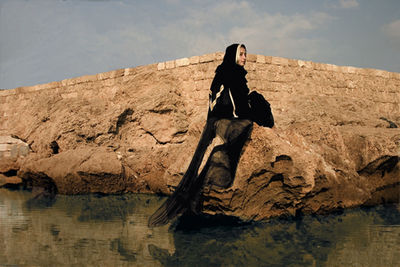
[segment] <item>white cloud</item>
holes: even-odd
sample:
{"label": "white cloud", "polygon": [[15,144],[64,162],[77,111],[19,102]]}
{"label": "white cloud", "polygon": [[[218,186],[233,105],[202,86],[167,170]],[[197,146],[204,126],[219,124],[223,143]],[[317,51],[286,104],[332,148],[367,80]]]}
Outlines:
{"label": "white cloud", "polygon": [[359,4],[357,0],[340,0],[339,2],[339,6],[342,8],[346,8],[344,9],[350,8],[354,8],[359,6]]}
{"label": "white cloud", "polygon": [[[249,49],[249,53],[299,58],[299,54],[303,57],[309,57],[323,49],[318,39],[306,36],[328,21],[331,17],[324,13],[317,13],[285,15],[280,13],[272,14],[266,12],[246,1],[228,1],[224,0],[214,5],[205,5],[201,3],[187,6],[179,12],[179,16],[160,18],[156,16],[152,18],[137,13],[134,5],[126,4],[127,12],[119,12],[117,17],[111,21],[106,15],[106,6],[89,6],[96,9],[95,15],[88,18],[82,15],[87,11],[75,6],[68,9],[69,16],[62,16],[65,6],[60,4],[49,6],[44,10],[47,17],[55,23],[48,24],[44,21],[40,20],[42,30],[46,29],[46,38],[59,37],[51,42],[39,42],[43,46],[40,51],[46,50],[56,54],[59,62],[63,62],[70,75],[78,75],[77,71],[78,59],[85,59],[79,65],[79,69],[84,69],[85,73],[94,73],[124,67],[130,67],[178,58],[204,54],[224,50],[227,45],[236,42],[245,43]],[[55,35],[63,24],[63,32]],[[117,6],[113,5],[114,11],[122,11]],[[134,10],[132,16],[128,10]]]}
{"label": "white cloud", "polygon": [[394,38],[399,38],[400,40],[400,20],[395,20],[397,21],[394,21],[389,24],[388,24],[383,27],[383,30],[387,36]]}
{"label": "white cloud", "polygon": [[222,0],[212,4],[201,1],[194,1],[189,4],[181,0],[178,9],[174,6],[180,0],[167,0],[158,4],[164,8],[154,8],[154,4],[139,4],[128,1],[121,2],[107,1],[103,3],[96,3],[88,1],[71,4],[72,0],[39,5],[28,1],[27,3],[9,0],[7,5],[16,5],[13,9],[19,15],[16,21],[10,13],[6,18],[2,16],[2,21],[9,21],[13,27],[11,31],[0,22],[0,31],[4,38],[0,39],[0,58],[2,79],[18,69],[12,64],[17,57],[24,62],[23,67],[28,74],[24,75],[25,80],[17,83],[31,84],[128,67],[221,51],[228,45],[235,42],[245,43],[251,53],[310,60],[319,53],[326,53],[326,43],[315,34],[332,19],[328,14],[310,11],[293,14],[272,13],[268,9],[249,1],[234,1]]}
{"label": "white cloud", "polygon": [[382,29],[385,35],[395,44],[397,48],[400,46],[400,20],[396,20],[392,22],[383,26]]}
{"label": "white cloud", "polygon": [[177,21],[167,23],[161,30],[163,38],[156,38],[167,40],[167,43],[175,43],[179,40],[181,47],[182,56],[198,55],[218,51],[223,51],[227,45],[234,42],[245,43],[249,49],[249,53],[255,53],[288,57],[298,57],[299,50],[302,56],[308,57],[322,50],[321,40],[306,36],[323,25],[333,18],[325,13],[311,12],[308,14],[302,14],[284,15],[279,13],[271,14],[261,10],[245,1],[220,1],[217,5],[209,9],[201,9],[194,7],[186,11],[186,16]]}
{"label": "white cloud", "polygon": [[348,9],[355,8],[359,6],[358,0],[338,0],[337,2],[333,3],[327,3],[324,5],[328,8],[341,9]]}

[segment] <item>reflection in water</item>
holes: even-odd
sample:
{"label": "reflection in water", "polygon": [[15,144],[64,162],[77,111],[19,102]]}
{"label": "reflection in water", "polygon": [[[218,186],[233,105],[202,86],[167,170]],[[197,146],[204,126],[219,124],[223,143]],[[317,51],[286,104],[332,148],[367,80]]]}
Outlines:
{"label": "reflection in water", "polygon": [[167,227],[152,229],[147,229],[147,218],[160,204],[163,199],[155,196],[129,194],[114,196],[84,195],[76,196],[67,196],[57,195],[55,199],[42,197],[33,199],[31,193],[24,191],[8,191],[0,188],[0,265],[58,266],[161,266],[161,264],[149,255],[147,245],[151,243],[156,244],[166,249],[173,247],[172,235],[168,231]]}
{"label": "reflection in water", "polygon": [[208,228],[181,230],[174,233],[175,253],[171,254],[165,250],[153,245],[148,246],[150,253],[166,266],[400,266],[400,216],[398,206],[382,207],[370,209],[347,211],[341,214],[326,216],[307,216],[299,220],[275,220],[264,224],[241,226],[233,228],[224,226]]}
{"label": "reflection in water", "polygon": [[239,266],[400,266],[400,205],[381,206],[373,208],[348,210],[340,214],[325,216],[305,216],[300,219],[277,219],[261,224],[242,224],[229,218],[207,220],[197,217],[182,217],[172,225],[151,229],[147,228],[147,219],[163,200],[156,196],[133,194],[110,196],[89,195],[73,196],[58,196],[54,199],[48,198],[32,199],[32,194],[25,191],[10,191],[0,188],[0,265],[55,266]]}

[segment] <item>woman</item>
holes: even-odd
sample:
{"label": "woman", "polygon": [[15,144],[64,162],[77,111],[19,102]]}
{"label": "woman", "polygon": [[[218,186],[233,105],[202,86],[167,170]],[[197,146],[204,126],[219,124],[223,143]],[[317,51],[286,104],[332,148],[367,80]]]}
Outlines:
{"label": "woman", "polygon": [[247,86],[247,81],[245,77],[247,72],[244,68],[246,61],[246,47],[242,44],[233,44],[226,48],[225,55],[222,64],[217,67],[215,76],[211,85],[210,100],[210,109],[212,117],[223,118],[250,118],[250,108],[248,102],[249,89]]}
{"label": "woman", "polygon": [[244,68],[246,61],[247,54],[245,45],[241,44],[234,44],[227,47],[222,64],[217,67],[215,76],[211,85],[210,100],[210,108],[208,116],[208,120],[214,124],[215,132],[222,139],[223,144],[214,148],[205,167],[199,177],[203,176],[206,183],[225,188],[229,187],[233,181],[241,150],[252,128],[251,111],[249,104],[249,90],[245,76],[247,72]]}
{"label": "woman", "polygon": [[[241,151],[252,129],[251,110],[249,103],[249,90],[245,76],[247,72],[244,68],[246,61],[247,54],[245,45],[241,44],[233,44],[227,47],[222,63],[217,67],[215,76],[211,85],[209,109],[207,118],[207,122],[189,167],[175,191],[167,200],[149,219],[149,226],[159,226],[165,224],[178,215],[187,211],[191,211],[197,213],[201,208],[201,203],[200,199],[202,190],[205,185],[214,186],[221,188],[227,188],[232,184],[235,174]],[[203,158],[205,151],[216,135],[222,139],[224,144],[214,147],[201,173],[198,176],[198,170]]]}

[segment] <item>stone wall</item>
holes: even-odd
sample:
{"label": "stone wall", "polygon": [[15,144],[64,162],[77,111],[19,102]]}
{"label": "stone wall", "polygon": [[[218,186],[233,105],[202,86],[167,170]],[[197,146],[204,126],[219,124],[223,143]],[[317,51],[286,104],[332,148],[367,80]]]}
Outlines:
{"label": "stone wall", "polygon": [[[399,112],[399,101],[400,73],[389,72],[383,70],[367,69],[318,63],[284,58],[249,54],[246,68],[249,72],[249,88],[264,92],[268,92],[269,100],[282,102],[274,98],[277,92],[280,97],[291,94],[308,95],[344,95],[367,101],[375,102],[377,110],[381,111],[383,115],[394,112]],[[197,100],[198,96],[204,99],[204,94],[209,88],[215,66],[223,59],[223,53],[218,52],[205,55],[179,59],[141,67],[123,69],[43,84],[21,87],[9,90],[0,90],[0,116],[2,120],[0,126],[0,133],[6,134],[13,124],[11,120],[18,112],[20,108],[30,103],[32,99],[46,94],[55,94],[60,95],[62,99],[87,98],[100,97],[106,99],[112,99],[119,90],[118,85],[121,81],[129,81],[141,70],[168,72],[183,80],[182,86],[192,94],[193,98]],[[188,71],[193,75],[186,76]],[[102,90],[98,90],[98,86],[102,86]]]}
{"label": "stone wall", "polygon": [[[332,95],[339,95],[344,94],[376,102],[382,112],[399,112],[400,89],[400,73],[390,72],[383,70],[369,69],[318,63],[307,61],[268,56],[249,54],[246,68],[249,72],[248,79],[250,88],[255,90],[290,94],[313,95],[317,94]],[[108,72],[68,79],[56,82],[31,86],[20,87],[8,90],[0,90],[0,115],[2,119],[0,131],[4,133],[10,128],[8,118],[13,116],[20,106],[27,104],[31,99],[44,94],[60,94],[63,99],[74,98],[82,98],[100,97],[111,100],[118,90],[118,83],[121,79],[125,81],[132,79],[137,72],[143,69],[158,71],[178,71],[178,77],[188,69],[196,68],[192,77],[183,84],[188,91],[194,89],[198,91],[209,90],[210,81],[213,77],[214,66],[222,61],[223,53],[218,52],[199,56],[179,59],[141,67],[120,69]],[[100,83],[106,90],[99,92],[90,87],[91,83]]]}

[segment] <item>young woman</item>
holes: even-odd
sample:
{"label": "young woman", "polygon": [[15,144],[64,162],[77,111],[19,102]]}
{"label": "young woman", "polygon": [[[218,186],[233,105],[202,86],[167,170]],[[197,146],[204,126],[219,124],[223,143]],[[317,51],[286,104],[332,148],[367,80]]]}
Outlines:
{"label": "young woman", "polygon": [[[233,183],[236,169],[242,149],[251,132],[254,112],[250,106],[253,94],[249,94],[246,77],[247,72],[244,68],[246,62],[247,52],[244,44],[233,44],[227,47],[222,63],[217,67],[214,78],[211,84],[207,122],[189,167],[175,191],[150,218],[148,223],[150,227],[164,225],[177,216],[187,211],[198,213],[201,209],[201,195],[204,185],[222,188],[228,188]],[[223,140],[223,144],[214,147],[202,171],[198,175],[198,170],[203,159],[204,153],[216,135]]]}
{"label": "young woman", "polygon": [[217,67],[215,76],[211,85],[210,99],[208,121],[214,124],[214,128],[216,135],[222,139],[223,144],[214,148],[205,167],[200,176],[204,175],[204,182],[226,188],[232,184],[234,177],[241,150],[252,128],[251,113],[249,102],[249,90],[245,76],[247,72],[244,68],[246,61],[247,54],[245,45],[241,44],[234,44],[227,47],[222,64]]}

